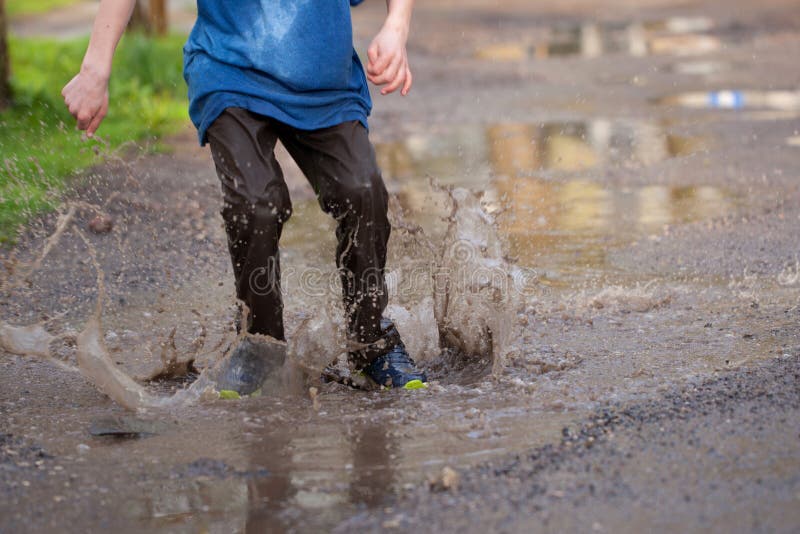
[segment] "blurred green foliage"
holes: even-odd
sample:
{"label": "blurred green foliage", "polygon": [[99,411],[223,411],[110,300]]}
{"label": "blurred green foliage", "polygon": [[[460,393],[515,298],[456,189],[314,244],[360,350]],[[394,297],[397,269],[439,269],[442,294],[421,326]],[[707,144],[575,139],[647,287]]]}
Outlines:
{"label": "blurred green foliage", "polygon": [[9,16],[13,16],[33,14],[43,13],[56,8],[75,4],[79,0],[6,0],[6,11]]}
{"label": "blurred green foliage", "polygon": [[154,39],[139,35],[125,35],[117,51],[110,84],[110,107],[108,115],[98,131],[99,140],[85,140],[77,130],[60,94],[63,87],[78,71],[87,43],[87,38],[65,42],[37,39],[10,39],[14,103],[10,109],[0,113],[0,243],[12,242],[16,227],[29,216],[57,205],[59,194],[70,177],[80,170],[102,161],[103,157],[129,141],[155,141],[184,127],[188,122],[185,84],[182,77],[182,47],[185,37],[175,36]]}

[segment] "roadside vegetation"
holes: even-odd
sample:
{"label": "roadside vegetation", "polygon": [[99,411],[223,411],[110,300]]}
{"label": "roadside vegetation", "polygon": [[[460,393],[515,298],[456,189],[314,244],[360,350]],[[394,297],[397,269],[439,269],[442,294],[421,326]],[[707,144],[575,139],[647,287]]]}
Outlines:
{"label": "roadside vegetation", "polygon": [[75,4],[80,0],[6,0],[6,8],[7,14],[11,17],[39,14],[55,9]]}
{"label": "roadside vegetation", "polygon": [[75,122],[64,105],[60,91],[77,71],[87,44],[87,38],[64,41],[10,38],[12,105],[0,114],[0,245],[12,242],[18,226],[30,216],[57,205],[58,194],[77,172],[101,161],[103,157],[127,142],[155,141],[179,130],[187,124],[186,90],[181,71],[181,50],[185,36],[171,36],[154,38],[131,33],[124,37],[116,54],[110,86],[110,107],[108,115],[98,131],[96,140],[87,140],[75,128]]}

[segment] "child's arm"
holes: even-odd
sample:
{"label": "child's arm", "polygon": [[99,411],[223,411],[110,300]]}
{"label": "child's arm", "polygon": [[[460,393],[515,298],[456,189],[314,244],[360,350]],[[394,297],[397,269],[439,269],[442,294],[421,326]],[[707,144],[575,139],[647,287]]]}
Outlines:
{"label": "child's arm", "polygon": [[386,85],[381,90],[381,94],[389,94],[401,87],[401,94],[405,96],[412,87],[412,76],[408,63],[406,46],[414,0],[387,0],[388,15],[382,28],[371,44],[368,50],[367,78],[376,85]]}
{"label": "child's arm", "polygon": [[108,111],[108,84],[114,52],[131,16],[136,0],[101,0],[98,12],[95,19],[89,44],[79,72],[62,90],[62,94],[71,114],[77,119],[77,125],[80,130],[86,130],[90,137],[94,134]]}

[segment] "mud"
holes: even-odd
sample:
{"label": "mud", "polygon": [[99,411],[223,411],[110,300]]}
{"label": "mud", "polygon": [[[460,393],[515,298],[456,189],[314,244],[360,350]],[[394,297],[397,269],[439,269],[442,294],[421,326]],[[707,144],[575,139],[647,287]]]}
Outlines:
{"label": "mud", "polygon": [[[800,199],[796,110],[660,104],[665,96],[714,92],[796,90],[800,21],[793,2],[616,2],[601,14],[590,1],[537,4],[513,1],[491,6],[476,2],[429,2],[418,7],[411,53],[417,85],[407,99],[377,99],[371,130],[389,189],[396,198],[389,261],[390,310],[405,340],[433,378],[427,391],[358,392],[314,381],[309,371],[281,394],[233,401],[215,399],[132,416],[75,371],[78,337],[96,310],[98,270],[105,275],[102,327],[94,323],[92,340],[105,346],[105,376],[121,373],[147,398],[162,399],[184,392],[193,378],[155,377],[170,363],[180,373],[211,368],[235,337],[232,283],[220,218],[218,185],[207,152],[192,147],[193,133],[172,140],[173,155],[124,155],[80,178],[65,200],[77,202],[69,228],[37,265],[59,223],[59,214],[41,217],[24,230],[17,248],[5,251],[0,319],[7,325],[37,325],[21,331],[5,329],[0,374],[0,423],[2,430],[0,529],[50,530],[54,528],[185,531],[380,529],[460,530],[797,530],[797,358],[800,342],[800,286],[797,266]],[[287,327],[298,365],[307,370],[345,348],[336,334],[341,318],[333,262],[333,223],[319,210],[307,185],[281,151],[295,209],[282,238]],[[505,62],[475,58],[475,50],[587,24],[616,28],[676,17],[707,20],[719,47],[685,59],[674,54],[531,55]],[[365,47],[384,6],[373,4],[354,10],[359,51]],[[454,302],[439,299],[442,268],[461,284]],[[101,214],[113,221],[108,233],[92,233],[90,223]],[[96,250],[96,268],[77,229]],[[439,351],[442,337],[459,351]],[[453,218],[454,202],[466,216]]]}
{"label": "mud", "polygon": [[[437,486],[416,488],[401,497],[398,503],[371,514],[363,513],[338,526],[337,531],[395,529],[531,532],[676,530],[687,528],[692,531],[722,528],[732,531],[791,531],[800,519],[797,504],[799,455],[796,430],[800,421],[800,355],[794,354],[748,369],[697,383],[690,383],[653,401],[603,407],[576,425],[564,426],[561,441],[459,473],[457,485],[442,493]],[[764,447],[764,454],[752,455],[753,447]]]}

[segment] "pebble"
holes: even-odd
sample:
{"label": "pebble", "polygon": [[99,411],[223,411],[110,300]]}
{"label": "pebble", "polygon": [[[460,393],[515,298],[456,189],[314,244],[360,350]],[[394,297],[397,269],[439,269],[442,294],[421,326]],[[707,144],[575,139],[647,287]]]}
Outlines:
{"label": "pebble", "polygon": [[397,515],[392,518],[387,520],[382,523],[382,527],[387,529],[394,528],[399,528],[401,525],[402,515]]}
{"label": "pebble", "polygon": [[88,225],[89,229],[93,232],[97,234],[102,234],[109,233],[113,228],[113,219],[109,215],[105,214],[100,214],[91,219]]}
{"label": "pebble", "polygon": [[309,387],[309,396],[313,404],[313,408],[316,412],[320,410],[320,403],[318,397],[319,392],[318,388],[314,387]]}
{"label": "pebble", "polygon": [[456,491],[460,482],[460,477],[459,473],[449,466],[444,466],[437,478],[430,481],[430,489],[433,491]]}

